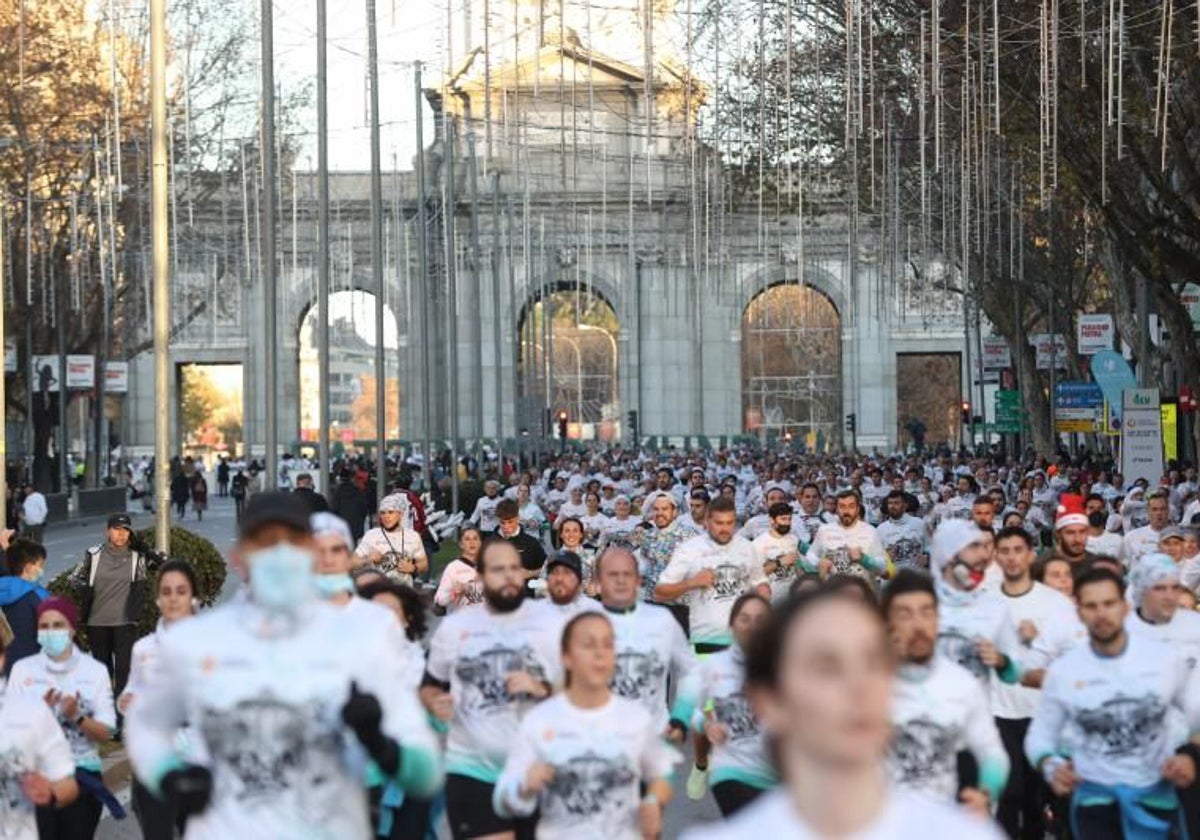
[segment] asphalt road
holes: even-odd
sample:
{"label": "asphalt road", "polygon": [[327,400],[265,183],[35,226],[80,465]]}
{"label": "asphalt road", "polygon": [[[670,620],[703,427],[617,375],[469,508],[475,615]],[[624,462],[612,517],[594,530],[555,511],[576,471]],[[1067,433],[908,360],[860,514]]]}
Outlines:
{"label": "asphalt road", "polygon": [[[45,534],[45,544],[48,550],[47,579],[51,579],[77,563],[88,548],[103,541],[105,526],[104,517],[57,524],[48,527]],[[172,521],[212,541],[227,558],[235,537],[235,520],[232,500],[217,497],[213,494],[203,520],[197,520],[194,512],[189,510],[183,522],[174,517]],[[663,837],[677,838],[684,828],[694,824],[719,819],[719,814],[710,793],[700,802],[689,801],[682,790],[691,764],[684,764],[677,768],[676,796],[667,807]],[[135,816],[119,822],[105,814],[96,836],[100,840],[137,840],[141,835]],[[137,529],[153,527],[153,517],[140,511],[140,502],[129,505]],[[227,579],[225,591],[226,596],[236,588],[237,582],[232,574]],[[122,802],[128,803],[129,793],[127,785],[115,791]],[[109,759],[118,762],[122,760],[121,753],[116,753]],[[441,836],[450,837],[444,825]],[[116,777],[124,779],[128,775],[118,772]]]}

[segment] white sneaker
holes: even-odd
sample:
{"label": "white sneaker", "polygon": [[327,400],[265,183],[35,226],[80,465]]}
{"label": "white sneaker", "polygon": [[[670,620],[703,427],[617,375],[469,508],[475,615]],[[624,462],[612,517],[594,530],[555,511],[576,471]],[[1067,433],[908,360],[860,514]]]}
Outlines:
{"label": "white sneaker", "polygon": [[708,789],[708,770],[700,768],[693,764],[686,785],[686,794],[689,799],[696,801],[703,799]]}

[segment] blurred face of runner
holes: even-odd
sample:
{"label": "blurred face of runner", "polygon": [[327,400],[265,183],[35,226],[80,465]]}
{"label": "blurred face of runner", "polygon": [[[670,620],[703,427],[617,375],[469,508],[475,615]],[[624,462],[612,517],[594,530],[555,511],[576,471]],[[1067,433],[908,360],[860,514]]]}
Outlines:
{"label": "blurred face of runner", "polygon": [[483,560],[480,576],[482,580],[485,600],[494,609],[500,612],[510,612],[519,607],[523,599],[525,576],[521,565],[519,553],[510,543],[494,541],[481,556]]}
{"label": "blurred face of runner", "polygon": [[568,691],[573,688],[602,692],[607,690],[615,670],[615,641],[612,626],[608,619],[600,614],[589,614],[572,622],[569,637],[565,642],[562,654],[562,662],[569,679]]}
{"label": "blurred face of runner", "polygon": [[1172,537],[1172,538],[1160,541],[1159,549],[1178,563],[1183,559],[1185,543],[1183,539],[1179,537]]}
{"label": "blurred face of runner", "polygon": [[1021,581],[1027,578],[1030,569],[1034,558],[1034,552],[1020,537],[1007,537],[996,544],[995,557],[1006,580],[1013,582]]}
{"label": "blurred face of runner", "polygon": [[707,530],[713,541],[720,545],[724,545],[730,542],[736,529],[736,513],[731,511],[710,511],[707,516],[706,521]]}
{"label": "blurred face of runner", "polygon": [[926,664],[935,653],[938,630],[938,616],[936,600],[929,592],[909,592],[896,597],[891,601],[886,618],[893,651],[899,660],[920,664]]}
{"label": "blurred face of runner", "polygon": [[400,525],[401,517],[400,511],[396,510],[384,510],[379,513],[380,526],[387,531],[393,531]]}
{"label": "blurred face of runner", "polygon": [[583,531],[578,522],[570,521],[563,524],[561,530],[561,538],[564,547],[574,548],[579,546],[582,542],[583,536]]}
{"label": "blurred face of runner", "polygon": [[772,526],[775,533],[782,536],[790,533],[792,526],[792,514],[789,513],[777,516],[771,518]]}
{"label": "blurred face of runner", "polygon": [[771,688],[751,687],[751,699],[765,730],[779,743],[783,764],[830,767],[848,771],[876,766],[886,749],[891,734],[892,661],[883,625],[873,611],[848,599],[836,598],[813,605],[791,623],[784,638],[775,685]]}
{"label": "blurred face of runner", "polygon": [[887,511],[890,518],[898,520],[902,518],[906,511],[904,499],[897,497],[887,499]]}
{"label": "blurred face of runner", "polygon": [[1128,603],[1121,593],[1117,585],[1109,581],[1099,581],[1086,585],[1076,596],[1079,618],[1086,627],[1092,640],[1101,644],[1109,644],[1117,640],[1123,632],[1123,625],[1129,609]]}
{"label": "blurred face of runner", "polygon": [[1178,608],[1180,602],[1179,595],[1183,588],[1177,582],[1163,581],[1145,589],[1141,596],[1142,600],[1138,610],[1142,617],[1155,624],[1164,624],[1170,622]]}
{"label": "blurred face of runner", "polygon": [[668,527],[675,518],[676,512],[676,506],[666,499],[660,496],[653,501],[652,508],[652,517],[654,525],[661,529]]}
{"label": "blurred face of runner", "polygon": [[786,494],[781,490],[777,489],[773,489],[768,491],[765,497],[766,508],[770,508],[775,503],[787,501]]}
{"label": "blurred face of runner", "polygon": [[1088,536],[1088,526],[1083,524],[1074,524],[1059,528],[1057,532],[1060,550],[1066,556],[1074,558],[1082,558],[1085,553]]}
{"label": "blurred face of runner", "polygon": [[588,513],[594,515],[599,511],[599,497],[594,493],[589,493],[585,498],[585,502]]}
{"label": "blurred face of runner", "polygon": [[563,565],[555,565],[547,575],[547,592],[555,604],[562,605],[572,603],[577,597],[581,587],[581,581],[574,571]]}
{"label": "blurred face of runner", "polygon": [[819,491],[814,487],[807,487],[801,490],[799,500],[803,511],[809,515],[814,515],[819,511],[821,504],[821,496]]}
{"label": "blurred face of runner", "polygon": [[159,577],[156,602],[165,623],[170,623],[189,616],[193,614],[193,608],[192,601],[195,596],[187,577],[183,573],[176,571],[169,571]]}
{"label": "blurred face of runner", "polygon": [[1167,526],[1169,522],[1169,508],[1167,500],[1162,497],[1155,497],[1149,501],[1148,506],[1149,524],[1156,531],[1161,530]]}
{"label": "blurred face of runner", "polygon": [[620,549],[608,549],[598,561],[599,566],[597,574],[601,598],[605,606],[621,609],[626,609],[636,602],[641,582],[641,578],[636,560],[630,552]]}
{"label": "blurred face of runner", "polygon": [[314,537],[313,544],[315,559],[314,570],[317,575],[342,574],[349,572],[351,565],[352,555],[345,541],[342,536],[334,533],[323,533]]}
{"label": "blurred face of runner", "polygon": [[770,612],[769,607],[756,597],[744,602],[738,613],[731,619],[731,631],[739,647],[744,650],[751,642],[758,630],[765,624]]}
{"label": "blurred face of runner", "polygon": [[631,504],[628,500],[622,499],[614,502],[614,511],[617,518],[624,519],[628,517],[631,511]]}
{"label": "blurred face of runner", "polygon": [[840,524],[844,527],[851,527],[858,520],[859,512],[858,500],[852,496],[839,497],[836,501],[836,513]]}
{"label": "blurred face of runner", "polygon": [[459,541],[460,554],[465,558],[471,560],[477,560],[482,543],[481,537],[478,531],[468,530],[461,535]]}
{"label": "blurred face of runner", "polygon": [[699,521],[704,518],[707,504],[703,499],[689,499],[689,509],[694,520]]}

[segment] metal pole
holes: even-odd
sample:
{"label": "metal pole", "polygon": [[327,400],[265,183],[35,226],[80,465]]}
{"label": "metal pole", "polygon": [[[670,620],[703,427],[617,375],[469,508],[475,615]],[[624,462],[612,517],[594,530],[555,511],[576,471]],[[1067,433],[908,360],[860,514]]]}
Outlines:
{"label": "metal pole", "polygon": [[1048,318],[1050,351],[1049,398],[1051,457],[1057,457],[1059,441],[1057,425],[1056,385],[1058,361],[1057,343],[1055,333],[1056,328],[1055,307],[1055,297],[1052,289],[1048,284],[1047,288],[1048,300]]}
{"label": "metal pole", "polygon": [[457,511],[459,502],[458,456],[459,410],[457,303],[457,283],[455,233],[455,209],[456,205],[455,184],[456,152],[455,125],[451,117],[443,110],[446,171],[444,209],[445,256],[447,277],[448,341],[448,370],[452,373],[447,383],[449,402],[448,410],[449,423],[451,477],[451,512]]}
{"label": "metal pole", "polygon": [[386,442],[386,373],[384,349],[384,292],[382,209],[382,189],[378,76],[378,54],[375,0],[367,0],[368,57],[370,133],[370,236],[373,288],[375,292],[375,311],[376,433],[376,499],[382,499],[387,487]]}
{"label": "metal pole", "polygon": [[423,139],[422,74],[420,62],[414,62],[414,82],[417,154],[416,159],[417,194],[418,256],[418,291],[420,302],[421,324],[421,344],[422,456],[423,483],[427,493],[432,491],[432,468],[430,431],[431,419],[431,394],[430,369],[431,360],[429,332],[430,313],[428,279],[429,270],[427,233],[428,221],[426,200],[425,151]]}
{"label": "metal pole", "polygon": [[261,124],[263,197],[262,204],[260,267],[263,283],[265,350],[264,380],[265,412],[265,447],[266,451],[265,488],[272,491],[278,487],[277,472],[278,447],[277,436],[277,383],[278,345],[276,304],[277,294],[276,260],[275,127],[275,106],[273,60],[273,0],[261,0]]}
{"label": "metal pole", "polygon": [[476,393],[475,398],[476,407],[475,430],[478,441],[481,476],[483,464],[482,440],[484,436],[484,393],[483,370],[482,287],[480,268],[480,251],[478,201],[478,189],[475,136],[473,131],[468,131],[467,136],[468,151],[470,202],[471,272],[474,302],[474,342],[475,356],[474,360]]}
{"label": "metal pole", "polygon": [[321,474],[321,491],[330,492],[330,447],[329,322],[330,265],[329,244],[328,98],[327,71],[327,31],[326,0],[317,0],[317,128],[318,250],[317,273],[318,287],[317,316],[319,408],[318,417],[318,461]]}
{"label": "metal pole", "polygon": [[156,548],[163,553],[169,550],[170,516],[169,486],[170,478],[169,451],[170,389],[169,366],[170,289],[168,209],[166,95],[166,0],[150,0],[151,90],[151,197],[153,288],[153,325],[155,400],[155,460]]}
{"label": "metal pole", "polygon": [[500,219],[499,214],[500,172],[493,170],[492,213],[492,253],[491,258],[492,288],[494,376],[495,402],[494,408],[496,415],[495,425],[500,478],[503,479],[504,456],[503,416],[503,383],[501,297],[500,284]]}
{"label": "metal pole", "polygon": [[[0,348],[3,348],[3,369],[0,369],[0,406],[6,406],[7,344],[5,330],[5,285],[4,281],[6,250],[5,215],[0,211]],[[0,414],[0,530],[7,529],[7,428],[6,411]]]}

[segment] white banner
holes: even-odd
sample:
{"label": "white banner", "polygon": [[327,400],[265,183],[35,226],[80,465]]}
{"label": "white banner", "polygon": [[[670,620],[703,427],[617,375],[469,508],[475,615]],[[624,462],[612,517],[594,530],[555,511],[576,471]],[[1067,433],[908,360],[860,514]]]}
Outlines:
{"label": "white banner", "polygon": [[1053,335],[1053,346],[1051,340],[1051,335],[1047,333],[1030,335],[1030,344],[1035,347],[1036,359],[1036,366],[1038,370],[1050,370],[1052,359],[1055,363],[1056,369],[1066,369],[1066,340],[1064,335],[1057,333]]}
{"label": "white banner", "polygon": [[67,367],[66,383],[69,390],[87,390],[95,387],[95,357],[90,355],[69,355],[66,357]]}
{"label": "white banner", "polygon": [[18,369],[18,355],[17,342],[15,338],[10,337],[5,339],[5,373],[16,373]]}
{"label": "white banner", "polygon": [[1146,479],[1152,487],[1157,487],[1163,475],[1163,445],[1162,422],[1159,393],[1158,389],[1125,389],[1123,393],[1123,409],[1121,421],[1121,450],[1122,474],[1128,485],[1140,478]]}
{"label": "white banner", "polygon": [[1012,367],[1011,353],[1006,340],[1001,337],[983,337],[982,342],[982,352],[983,366],[985,370],[997,370]]}
{"label": "white banner", "polygon": [[31,364],[32,372],[31,379],[34,393],[40,393],[44,386],[46,391],[50,393],[58,393],[61,379],[60,374],[59,355],[33,355]]}
{"label": "white banner", "polygon": [[1189,312],[1193,325],[1194,331],[1200,332],[1200,286],[1194,283],[1188,283],[1183,286],[1179,294],[1179,298],[1181,303]]}
{"label": "white banner", "polygon": [[1108,314],[1089,314],[1079,313],[1077,317],[1077,345],[1079,354],[1089,356],[1102,351],[1112,349],[1115,330],[1112,316]]}
{"label": "white banner", "polygon": [[127,394],[129,387],[129,363],[124,361],[110,361],[105,364],[106,377],[105,382],[105,394]]}

